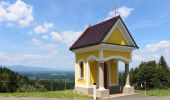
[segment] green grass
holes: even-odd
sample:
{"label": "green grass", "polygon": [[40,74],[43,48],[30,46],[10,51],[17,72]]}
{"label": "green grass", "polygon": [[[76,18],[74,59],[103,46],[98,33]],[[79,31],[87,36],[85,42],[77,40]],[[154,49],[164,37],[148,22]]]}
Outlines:
{"label": "green grass", "polygon": [[92,99],[92,97],[86,95],[74,93],[73,90],[68,90],[64,91],[60,91],[46,92],[35,92],[21,93],[0,93],[0,96],[4,96],[7,97],[11,96],[18,97],[39,97],[54,98],[58,98],[73,99]]}
{"label": "green grass", "polygon": [[146,90],[146,94],[144,90],[135,90],[136,93],[144,94],[152,96],[170,96],[170,89],[155,89],[151,90]]}

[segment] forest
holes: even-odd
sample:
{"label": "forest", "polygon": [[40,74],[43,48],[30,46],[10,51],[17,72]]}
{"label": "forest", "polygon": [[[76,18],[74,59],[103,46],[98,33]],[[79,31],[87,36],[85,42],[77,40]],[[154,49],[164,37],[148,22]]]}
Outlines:
{"label": "forest", "polygon": [[[161,56],[158,62],[158,64],[154,59],[153,61],[141,62],[141,64],[137,67],[131,69],[130,72],[130,84],[136,88],[134,89],[144,89],[144,87],[147,89],[165,89],[170,88],[170,70],[168,65],[164,57],[162,56]],[[125,82],[125,74],[123,73],[121,73],[119,79],[120,85],[124,86]]]}
{"label": "forest", "polygon": [[33,80],[29,79],[27,75],[21,74],[13,71],[5,67],[1,66],[0,69],[0,92],[2,93],[6,93],[23,92],[38,92],[53,91],[60,90],[73,89],[74,87],[74,81],[66,80],[41,80],[37,79]]}

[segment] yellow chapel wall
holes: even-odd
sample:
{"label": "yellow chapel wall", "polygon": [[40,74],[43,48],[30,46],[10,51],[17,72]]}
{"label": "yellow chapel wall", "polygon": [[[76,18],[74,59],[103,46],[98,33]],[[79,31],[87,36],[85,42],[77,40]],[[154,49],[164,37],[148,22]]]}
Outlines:
{"label": "yellow chapel wall", "polygon": [[97,61],[93,61],[91,62],[90,63],[90,85],[93,85],[95,82],[97,85],[98,81],[98,62]]}
{"label": "yellow chapel wall", "polygon": [[127,43],[123,36],[118,27],[116,27],[112,33],[106,41],[106,42],[111,43],[123,45],[127,45]]}
{"label": "yellow chapel wall", "polygon": [[[87,59],[89,56],[95,56],[97,59],[99,55],[99,51],[91,51],[89,52],[81,53],[77,53],[76,56],[76,73],[75,71],[76,78],[75,76],[76,80],[76,83],[82,85],[86,85],[87,81],[86,83],[87,75],[87,70],[86,70],[88,65],[86,64],[88,64]],[[79,72],[78,73],[79,69],[78,71],[79,63],[80,60],[83,60],[84,62],[84,79],[79,79],[78,75],[79,76],[78,74]]]}

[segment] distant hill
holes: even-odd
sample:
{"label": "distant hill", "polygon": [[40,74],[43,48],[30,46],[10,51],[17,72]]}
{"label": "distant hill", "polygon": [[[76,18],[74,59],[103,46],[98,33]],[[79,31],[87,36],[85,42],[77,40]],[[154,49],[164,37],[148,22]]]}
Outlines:
{"label": "distant hill", "polygon": [[43,71],[54,71],[54,69],[52,69],[48,68],[50,69],[46,68],[36,67],[29,66],[19,65],[16,65],[12,66],[5,66],[8,68],[14,71],[19,72],[30,72]]}

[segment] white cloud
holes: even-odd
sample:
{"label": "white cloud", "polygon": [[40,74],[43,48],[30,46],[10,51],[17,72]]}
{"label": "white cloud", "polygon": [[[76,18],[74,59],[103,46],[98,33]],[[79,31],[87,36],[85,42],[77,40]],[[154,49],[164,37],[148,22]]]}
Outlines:
{"label": "white cloud", "polygon": [[79,36],[80,36],[82,32],[76,31],[65,31],[60,33],[56,32],[52,32],[51,35],[51,37],[53,41],[59,41],[64,43],[68,45],[69,46],[71,46],[74,42],[75,41],[76,41]]}
{"label": "white cloud", "polygon": [[163,50],[162,49],[166,51],[169,50],[170,50],[170,41],[164,40],[165,41],[160,41],[160,42],[146,45],[145,49],[146,51],[150,51],[153,52],[154,50],[154,52],[159,50]]}
{"label": "white cloud", "polygon": [[32,21],[34,20],[33,15],[33,7],[31,5],[27,4],[21,0],[17,0],[14,4],[9,4],[11,3],[7,2],[4,1],[0,3],[0,22],[4,22],[17,23],[22,27],[24,27],[29,26]]}
{"label": "white cloud", "polygon": [[37,46],[41,45],[41,41],[35,38],[34,37],[31,41],[31,43],[32,45]]}
{"label": "white cloud", "polygon": [[151,53],[153,54],[148,54],[145,52],[142,53],[144,54],[137,53],[139,54],[134,54],[132,57],[133,61],[136,62],[140,62],[153,60],[159,61],[158,60],[161,55],[159,54]]}
{"label": "white cloud", "polygon": [[30,31],[29,30],[28,35],[32,35],[33,33],[34,32]]}
{"label": "white cloud", "polygon": [[144,57],[141,56],[143,55],[137,54],[136,54],[132,56],[133,61],[138,62],[145,61]]}
{"label": "white cloud", "polygon": [[38,39],[34,38],[31,40],[31,45],[32,45],[39,48],[40,49],[42,50],[40,51],[54,52],[58,52],[57,44],[49,43],[48,44],[44,43]]}
{"label": "white cloud", "polygon": [[62,40],[62,36],[57,32],[51,32],[51,37],[53,41],[61,41]]}
{"label": "white cloud", "polygon": [[46,35],[44,35],[40,38],[46,40],[50,38]]}
{"label": "white cloud", "polygon": [[[60,55],[55,51],[51,52],[42,54],[26,53],[20,53],[12,54],[5,52],[0,52],[0,57],[1,65],[5,65],[9,66],[14,65],[23,65],[30,66],[41,67],[48,68],[46,67],[60,70],[66,69],[68,70],[69,69],[73,69],[74,67],[73,68],[74,63],[67,58],[67,56]],[[62,63],[64,62],[69,62],[67,63]]]}
{"label": "white cloud", "polygon": [[0,61],[7,60],[8,60],[8,57],[6,53],[0,52]]}
{"label": "white cloud", "polygon": [[38,34],[45,33],[46,33],[50,30],[49,29],[53,28],[53,23],[45,23],[47,22],[43,23],[43,25],[39,25],[34,28],[34,32]]}
{"label": "white cloud", "polygon": [[83,32],[70,31],[66,31],[62,33],[63,41],[65,43],[69,46],[71,46],[77,39],[82,33]]}
{"label": "white cloud", "polygon": [[[117,8],[109,12],[107,18],[106,16],[105,20],[109,19],[113,17],[115,17],[115,14],[116,16],[119,15],[124,18],[127,18],[131,13],[131,12],[135,9],[131,8],[125,6],[124,6]],[[116,15],[115,13],[116,11]]]}
{"label": "white cloud", "polygon": [[34,65],[40,62],[42,63],[45,58],[45,56],[36,54],[32,54],[22,53],[16,54],[12,54],[1,52],[0,53],[0,57],[1,65],[2,63],[6,65],[6,64],[9,65],[13,65],[17,64],[18,66],[18,64],[25,65]]}

